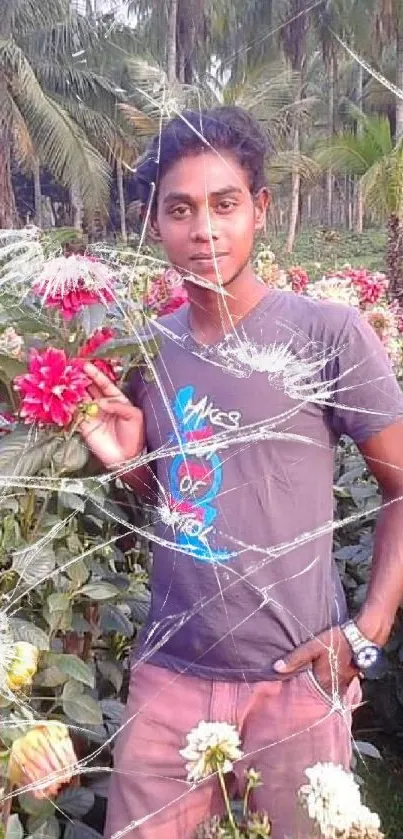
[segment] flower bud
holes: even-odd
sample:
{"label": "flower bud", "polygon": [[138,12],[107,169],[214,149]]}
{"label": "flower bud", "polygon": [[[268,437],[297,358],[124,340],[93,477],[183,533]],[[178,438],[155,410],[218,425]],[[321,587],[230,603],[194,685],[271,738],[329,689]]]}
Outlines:
{"label": "flower bud", "polygon": [[26,786],[33,786],[31,791],[35,797],[42,798],[57,794],[61,786],[71,780],[77,759],[67,727],[63,724],[56,721],[52,721],[45,725],[37,725],[26,734],[14,741],[11,751],[8,769],[8,778],[12,785],[20,788]]}
{"label": "flower bud", "polygon": [[33,677],[37,671],[39,652],[37,648],[33,644],[26,642],[16,642],[13,648],[13,658],[10,666],[7,672],[7,683],[9,688],[13,691],[18,691],[22,688],[31,685]]}

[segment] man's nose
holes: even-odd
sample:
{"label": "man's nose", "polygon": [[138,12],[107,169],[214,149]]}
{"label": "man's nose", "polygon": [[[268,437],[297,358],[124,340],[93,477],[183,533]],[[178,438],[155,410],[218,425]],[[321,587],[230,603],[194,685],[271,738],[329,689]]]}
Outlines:
{"label": "man's nose", "polygon": [[195,242],[200,241],[204,242],[217,241],[218,237],[218,232],[214,225],[214,221],[210,213],[204,211],[196,214],[190,235],[191,235],[191,240]]}

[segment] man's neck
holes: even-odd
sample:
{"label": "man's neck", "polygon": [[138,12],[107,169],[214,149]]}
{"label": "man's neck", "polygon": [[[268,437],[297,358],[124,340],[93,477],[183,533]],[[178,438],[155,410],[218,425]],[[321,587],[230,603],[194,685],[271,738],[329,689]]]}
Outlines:
{"label": "man's neck", "polygon": [[248,269],[226,286],[227,295],[223,295],[218,291],[207,289],[194,283],[186,283],[188,293],[190,308],[189,316],[191,329],[197,339],[203,342],[210,343],[235,328],[238,322],[248,314],[269,292],[266,286],[257,279],[249,265]]}

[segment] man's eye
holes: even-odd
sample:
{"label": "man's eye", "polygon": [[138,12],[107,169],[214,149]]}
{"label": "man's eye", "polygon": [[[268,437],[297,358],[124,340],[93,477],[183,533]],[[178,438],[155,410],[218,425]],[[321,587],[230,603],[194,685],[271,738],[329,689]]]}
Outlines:
{"label": "man's eye", "polygon": [[225,200],[220,201],[218,207],[225,211],[228,211],[232,209],[236,206],[235,202],[227,199],[223,199]]}
{"label": "man's eye", "polygon": [[190,212],[190,208],[186,206],[178,206],[173,208],[172,208],[170,212],[171,215],[177,218],[181,218],[185,217],[188,212]]}

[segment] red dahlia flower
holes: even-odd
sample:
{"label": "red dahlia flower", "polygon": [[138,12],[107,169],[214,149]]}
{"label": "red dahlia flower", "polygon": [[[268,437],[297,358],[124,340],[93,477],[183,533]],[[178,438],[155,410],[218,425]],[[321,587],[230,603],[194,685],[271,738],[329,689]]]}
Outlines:
{"label": "red dahlia flower", "polygon": [[111,278],[109,268],[94,257],[77,255],[66,257],[58,257],[48,261],[37,281],[32,287],[32,292],[41,297],[45,306],[56,308],[60,311],[65,320],[70,320],[84,308],[88,306],[100,303],[106,305],[114,300],[111,285]]}
{"label": "red dahlia flower", "polygon": [[[79,357],[84,358],[90,357],[105,343],[113,338],[115,333],[111,328],[105,327],[96,331],[85,343],[81,348],[79,352]],[[118,380],[121,367],[120,362],[111,359],[91,358],[91,363],[107,376],[114,382]]]}
{"label": "red dahlia flower", "polygon": [[64,351],[56,348],[50,348],[43,351],[32,350],[30,355],[28,373],[14,378],[15,387],[22,395],[22,402],[20,415],[25,418],[25,423],[36,422],[42,425],[49,425],[54,424],[60,427],[67,427],[73,418],[77,406],[88,398],[87,387],[91,384],[91,380],[85,375],[82,369],[82,361],[78,359],[69,359]]}

